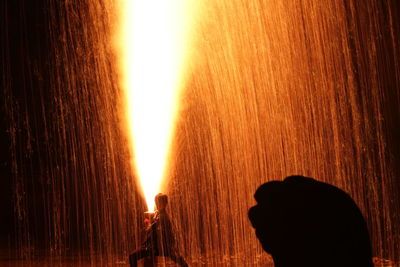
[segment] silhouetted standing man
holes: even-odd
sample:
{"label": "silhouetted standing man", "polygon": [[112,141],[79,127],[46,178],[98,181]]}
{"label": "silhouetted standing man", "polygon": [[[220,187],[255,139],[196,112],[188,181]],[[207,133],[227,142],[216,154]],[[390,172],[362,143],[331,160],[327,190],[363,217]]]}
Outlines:
{"label": "silhouetted standing man", "polygon": [[360,211],[349,195],[334,186],[301,176],[291,176],[282,181],[274,181],[264,184],[258,188],[254,196],[258,204],[249,210],[249,217],[264,250],[272,255],[276,267],[334,267],[342,266],[373,267],[370,240],[366,224]]}
{"label": "silhouetted standing man", "polygon": [[152,220],[148,224],[145,231],[146,236],[145,240],[142,245],[142,247],[129,256],[130,267],[137,267],[137,260],[147,257],[162,256],[167,257],[184,267],[188,266],[184,259],[179,255],[177,253],[175,246],[175,241],[173,232],[171,222],[168,215],[166,211],[166,207],[168,203],[168,199],[167,195],[159,193],[155,198],[155,203],[157,209]]}

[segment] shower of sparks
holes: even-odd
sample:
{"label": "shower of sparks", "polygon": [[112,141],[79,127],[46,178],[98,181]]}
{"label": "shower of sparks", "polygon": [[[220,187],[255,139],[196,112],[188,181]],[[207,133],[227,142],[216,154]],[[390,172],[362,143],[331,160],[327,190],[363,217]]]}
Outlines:
{"label": "shower of sparks", "polygon": [[188,53],[188,39],[189,27],[193,21],[193,0],[123,0],[121,7],[121,30],[119,38],[121,45],[120,58],[122,66],[122,85],[126,94],[126,107],[129,131],[132,142],[136,169],[149,210],[154,210],[154,196],[159,192],[168,165],[169,149],[173,135],[177,113],[180,90],[183,86],[183,71],[184,63]]}

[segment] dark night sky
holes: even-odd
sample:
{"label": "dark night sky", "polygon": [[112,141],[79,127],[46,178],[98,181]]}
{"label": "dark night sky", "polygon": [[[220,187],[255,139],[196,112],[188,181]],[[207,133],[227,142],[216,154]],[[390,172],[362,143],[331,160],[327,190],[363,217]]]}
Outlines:
{"label": "dark night sky", "polygon": [[[11,83],[12,94],[18,101],[19,105],[29,105],[30,98],[25,95],[25,90],[24,77],[30,73],[29,69],[32,69],[33,63],[42,62],[41,70],[45,70],[43,57],[47,57],[49,43],[47,34],[48,24],[46,15],[48,10],[47,1],[40,0],[36,1],[11,1],[7,0],[1,2],[0,7],[1,55],[1,67],[2,79],[1,102],[0,147],[0,171],[1,175],[0,184],[1,215],[0,226],[0,237],[2,240],[1,245],[4,246],[9,242],[13,242],[14,220],[13,189],[12,163],[9,110],[7,109],[10,100],[6,94],[5,88]],[[29,87],[34,91],[34,83]]]}

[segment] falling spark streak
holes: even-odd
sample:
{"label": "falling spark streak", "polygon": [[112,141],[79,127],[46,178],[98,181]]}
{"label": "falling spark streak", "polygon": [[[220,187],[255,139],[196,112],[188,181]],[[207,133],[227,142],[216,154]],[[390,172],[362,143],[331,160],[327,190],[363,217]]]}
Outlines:
{"label": "falling spark streak", "polygon": [[154,196],[159,192],[168,162],[169,149],[174,130],[177,112],[179,94],[183,84],[183,66],[187,53],[188,28],[192,19],[189,4],[190,0],[123,0],[121,8],[122,17],[120,39],[122,45],[120,53],[123,80],[122,85],[126,94],[126,106],[129,132],[133,143],[134,161],[138,175],[149,210],[154,210]]}

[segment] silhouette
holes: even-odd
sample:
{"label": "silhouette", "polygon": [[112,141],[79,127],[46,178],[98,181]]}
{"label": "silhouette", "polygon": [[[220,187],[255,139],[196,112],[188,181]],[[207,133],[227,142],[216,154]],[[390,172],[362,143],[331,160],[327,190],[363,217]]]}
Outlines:
{"label": "silhouette", "polygon": [[261,243],[264,250],[272,256],[276,267],[297,267],[306,266],[310,267],[335,266],[342,266],[373,267],[370,240],[366,224],[360,211],[355,203],[348,194],[336,187],[313,179],[301,176],[291,176],[282,181],[274,181],[263,184],[257,190],[254,196],[257,202],[256,206],[250,208],[248,216],[256,231],[256,235]]}
{"label": "silhouette", "polygon": [[155,197],[156,211],[153,217],[150,221],[146,219],[145,240],[142,244],[141,248],[137,250],[129,256],[130,267],[137,267],[137,261],[143,258],[147,257],[162,256],[167,257],[184,267],[188,266],[183,257],[178,254],[175,245],[174,233],[173,232],[171,222],[166,211],[166,207],[168,203],[168,196],[160,193]]}

